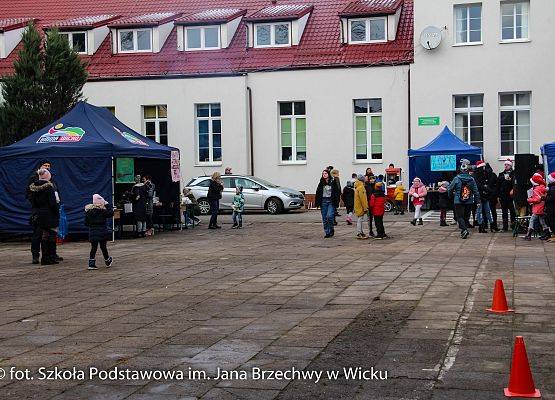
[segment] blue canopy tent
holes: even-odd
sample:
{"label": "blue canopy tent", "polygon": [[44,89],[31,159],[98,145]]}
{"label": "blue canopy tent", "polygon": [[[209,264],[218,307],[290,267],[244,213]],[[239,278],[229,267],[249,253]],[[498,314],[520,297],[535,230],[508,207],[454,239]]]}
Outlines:
{"label": "blue canopy tent", "polygon": [[544,166],[545,164],[547,168],[547,172],[551,173],[555,171],[555,142],[551,143],[545,144],[541,147],[541,152],[544,162]]}
{"label": "blue canopy tent", "polygon": [[474,162],[481,158],[482,150],[481,148],[469,145],[456,136],[446,125],[439,135],[426,145],[418,149],[411,149],[408,151],[409,161],[409,178],[411,183],[414,177],[419,177],[426,184],[428,184],[442,180],[446,173],[454,173],[462,157]]}
{"label": "blue canopy tent", "polygon": [[52,173],[67,215],[70,233],[82,233],[88,231],[84,224],[84,205],[90,203],[94,193],[100,194],[110,202],[113,196],[113,159],[119,157],[158,159],[170,159],[172,150],[177,149],[162,145],[143,136],[126,126],[107,110],[84,102],[80,102],[65,115],[51,124],[16,143],[0,149],[0,232],[17,233],[27,233],[31,231],[29,224],[30,212],[30,205],[25,197],[27,181],[43,160],[47,159],[52,165]]}

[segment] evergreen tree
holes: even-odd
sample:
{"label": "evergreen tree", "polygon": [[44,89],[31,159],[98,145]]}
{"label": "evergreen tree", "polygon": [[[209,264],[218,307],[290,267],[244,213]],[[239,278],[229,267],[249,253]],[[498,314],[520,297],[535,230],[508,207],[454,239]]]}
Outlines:
{"label": "evergreen tree", "polygon": [[55,30],[48,33],[46,41],[46,50],[42,49],[40,35],[34,25],[30,24],[24,32],[22,40],[23,45],[14,64],[14,71],[13,75],[2,78],[2,94],[3,102],[0,106],[0,146],[12,144],[59,118],[72,108],[82,96],[82,88],[87,79],[86,65],[82,62],[78,54],[70,47],[68,42]]}

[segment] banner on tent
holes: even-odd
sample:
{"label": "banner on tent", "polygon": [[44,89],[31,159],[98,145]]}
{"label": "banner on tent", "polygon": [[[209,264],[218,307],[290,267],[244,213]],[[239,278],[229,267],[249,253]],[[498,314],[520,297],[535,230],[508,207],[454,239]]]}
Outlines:
{"label": "banner on tent", "polygon": [[431,167],[431,171],[455,171],[457,168],[456,155],[431,155],[430,158]]}
{"label": "banner on tent", "polygon": [[116,158],[116,183],[134,183],[134,158]]}
{"label": "banner on tent", "polygon": [[180,182],[181,178],[180,171],[180,156],[179,151],[173,150],[171,152],[171,170],[172,182]]}

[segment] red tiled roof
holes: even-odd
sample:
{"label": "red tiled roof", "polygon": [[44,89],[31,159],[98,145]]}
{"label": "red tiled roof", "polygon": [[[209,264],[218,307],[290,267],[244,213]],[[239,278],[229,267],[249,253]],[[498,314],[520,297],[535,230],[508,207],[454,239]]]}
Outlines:
{"label": "red tiled roof", "polygon": [[211,23],[212,24],[219,24],[226,23],[230,21],[246,14],[247,10],[238,8],[220,8],[218,9],[211,9],[205,10],[189,15],[178,18],[174,21],[175,24],[182,25],[194,25]]}
{"label": "red tiled roof", "polygon": [[297,19],[312,11],[313,6],[309,4],[278,4],[266,7],[265,7],[248,16],[245,20],[252,22],[276,20],[290,20]]}
{"label": "red tiled roof", "polygon": [[83,29],[93,29],[105,25],[110,22],[120,17],[120,15],[97,15],[91,16],[78,17],[65,20],[57,21],[44,26],[47,29],[57,28],[61,30],[78,28]]}
{"label": "red tiled roof", "polygon": [[353,16],[361,16],[380,15],[393,14],[403,5],[403,0],[355,0],[350,3],[340,12],[340,16],[346,17]]}
{"label": "red tiled roof", "polygon": [[[413,0],[404,0],[395,40],[386,43],[349,45],[342,44],[340,36],[339,12],[345,8],[347,2],[339,0],[294,0],[295,4],[313,4],[314,8],[309,19],[300,42],[298,46],[275,48],[248,48],[246,42],[246,24],[241,22],[228,48],[218,50],[187,52],[178,51],[176,29],[173,30],[159,53],[123,54],[111,54],[110,37],[106,38],[94,55],[87,57],[89,79],[137,78],[159,76],[198,76],[212,74],[237,74],[254,71],[351,66],[395,65],[412,63],[413,57]],[[114,14],[125,15],[132,9],[135,13],[151,13],[161,10],[179,11],[187,15],[208,9],[225,8],[244,8],[253,13],[268,5],[268,0],[122,0],[118,1],[96,0],[53,0],[49,1],[19,0],[0,2],[0,15],[7,18],[31,15],[40,19],[39,25],[86,15]],[[0,76],[11,72],[21,43],[8,57],[0,60]]]}
{"label": "red tiled roof", "polygon": [[182,14],[178,12],[156,12],[154,13],[145,14],[122,18],[110,23],[108,26],[111,27],[115,27],[119,28],[124,27],[135,27],[156,26],[164,24],[172,21],[177,17],[178,17]]}
{"label": "red tiled roof", "polygon": [[13,17],[15,18],[10,18],[0,19],[0,33],[24,27],[30,22],[34,20],[33,18],[29,18]]}

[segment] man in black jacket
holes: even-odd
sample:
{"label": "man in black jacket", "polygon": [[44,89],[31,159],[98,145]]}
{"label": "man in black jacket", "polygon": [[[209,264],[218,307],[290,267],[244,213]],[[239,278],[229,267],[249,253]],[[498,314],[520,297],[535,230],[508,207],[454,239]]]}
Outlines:
{"label": "man in black jacket", "polygon": [[510,217],[511,226],[513,226],[515,221],[516,216],[513,198],[515,179],[512,162],[510,160],[506,160],[504,164],[504,170],[499,173],[497,181],[497,191],[502,211],[502,227],[505,232],[509,230],[509,213]]}
{"label": "man in black jacket", "polygon": [[489,163],[486,163],[485,170],[488,180],[488,188],[490,193],[489,198],[489,204],[492,217],[493,221],[490,225],[491,230],[496,232],[500,231],[497,224],[497,210],[498,196],[497,181],[497,177]]}

